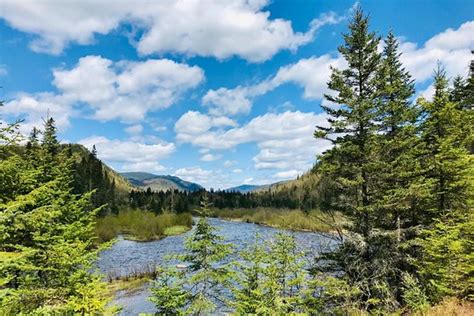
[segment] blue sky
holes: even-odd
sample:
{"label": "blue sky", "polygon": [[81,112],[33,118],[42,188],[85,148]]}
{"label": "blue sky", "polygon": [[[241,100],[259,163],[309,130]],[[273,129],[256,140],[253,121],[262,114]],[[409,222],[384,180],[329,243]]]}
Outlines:
{"label": "blue sky", "polygon": [[[61,141],[97,145],[99,157],[118,171],[139,171],[176,175],[207,187],[224,188],[242,184],[261,184],[294,178],[311,167],[317,155],[330,145],[312,137],[314,126],[324,124],[327,118],[320,108],[326,88],[330,65],[341,68],[345,65],[337,50],[355,1],[257,0],[215,1],[209,0],[147,1],[103,0],[99,1],[3,0],[0,5],[0,80],[2,99],[6,101],[1,111],[2,120],[25,119],[21,129],[26,135],[33,126],[39,126],[48,113],[56,119]],[[403,63],[417,81],[417,95],[430,96],[432,71],[438,60],[443,63],[449,75],[466,74],[474,43],[474,1],[361,1],[360,5],[371,16],[371,28],[383,37],[391,29],[399,39]]]}

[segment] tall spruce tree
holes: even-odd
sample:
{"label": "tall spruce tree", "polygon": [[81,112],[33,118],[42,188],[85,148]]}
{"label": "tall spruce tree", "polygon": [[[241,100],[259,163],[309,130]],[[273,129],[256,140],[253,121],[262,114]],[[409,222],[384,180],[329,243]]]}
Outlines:
{"label": "tall spruce tree", "polygon": [[[395,194],[408,195],[406,179],[390,172],[403,172],[408,160],[407,151],[409,144],[404,142],[404,137],[409,136],[413,141],[416,112],[410,106],[409,99],[413,92],[413,84],[409,75],[400,64],[395,37],[391,33],[387,38],[383,56],[378,52],[379,38],[369,30],[369,20],[358,7],[349,25],[350,33],[344,35],[345,44],[338,49],[349,65],[345,70],[333,69],[328,86],[332,93],[325,98],[337,106],[322,106],[330,116],[328,128],[318,127],[315,136],[327,138],[335,145],[321,157],[318,168],[325,178],[332,179],[336,192],[327,196],[330,200],[323,203],[329,210],[340,210],[351,219],[342,244],[336,251],[325,254],[316,269],[324,272],[345,271],[341,279],[347,285],[347,296],[355,300],[360,308],[373,311],[394,311],[399,305],[396,287],[400,280],[398,266],[402,256],[398,250],[397,239],[390,233],[382,232],[380,228],[391,229],[396,227],[396,218],[409,207],[409,203],[393,207],[396,202]],[[379,157],[389,153],[387,159]],[[391,181],[395,186],[391,186],[385,181]],[[398,170],[386,170],[386,168],[395,168]]]}
{"label": "tall spruce tree", "polygon": [[432,102],[422,99],[419,102],[425,113],[426,117],[421,126],[423,147],[424,184],[428,193],[425,206],[427,213],[427,227],[419,240],[422,249],[421,256],[418,261],[419,272],[426,287],[432,302],[437,302],[447,295],[453,295],[461,297],[472,295],[472,256],[474,223],[473,208],[473,198],[474,184],[472,180],[474,175],[473,157],[464,145],[465,140],[463,115],[465,114],[461,106],[451,98],[445,71],[440,67],[435,71],[434,82],[435,91]]}
{"label": "tall spruce tree", "polygon": [[377,87],[379,96],[377,106],[377,120],[379,131],[377,138],[377,151],[376,155],[378,175],[378,190],[376,190],[376,225],[382,228],[392,230],[401,226],[411,226],[417,223],[418,211],[415,207],[413,202],[417,197],[417,191],[411,180],[417,171],[416,153],[418,141],[416,125],[420,112],[411,100],[414,93],[414,82],[408,72],[404,68],[400,60],[400,53],[398,47],[398,43],[394,34],[390,32],[385,40],[385,44],[382,61],[377,76]]}
{"label": "tall spruce tree", "polygon": [[457,103],[450,100],[450,93],[446,73],[440,65],[434,74],[434,83],[435,91],[432,102],[420,98],[419,103],[423,110],[425,118],[421,126],[421,139],[423,143],[423,166],[426,180],[425,184],[429,193],[429,200],[426,209],[435,218],[448,215],[453,210],[466,208],[469,184],[466,177],[470,161],[469,154],[463,145],[465,138],[463,130],[463,111],[459,109]]}
{"label": "tall spruce tree", "polygon": [[337,184],[339,191],[338,198],[330,203],[330,207],[351,215],[354,219],[355,230],[367,237],[372,227],[371,220],[373,209],[372,189],[374,189],[373,168],[375,134],[377,130],[375,120],[377,116],[376,101],[378,96],[376,76],[381,57],[377,50],[380,39],[375,33],[369,31],[369,21],[360,8],[357,8],[349,24],[349,33],[344,35],[344,44],[337,49],[347,62],[348,67],[343,70],[333,68],[328,87],[333,92],[324,96],[328,101],[334,103],[337,107],[321,106],[329,116],[329,127],[318,127],[315,136],[319,138],[325,138],[333,142],[335,146],[320,158],[323,162],[324,172],[330,173]]}

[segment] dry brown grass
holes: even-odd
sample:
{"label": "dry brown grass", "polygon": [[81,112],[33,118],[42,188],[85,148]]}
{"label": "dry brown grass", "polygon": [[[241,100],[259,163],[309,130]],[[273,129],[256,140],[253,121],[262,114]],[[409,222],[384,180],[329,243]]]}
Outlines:
{"label": "dry brown grass", "polygon": [[446,299],[441,303],[431,307],[425,312],[420,315],[427,316],[474,316],[474,303],[467,301],[462,301],[458,299],[454,298]]}

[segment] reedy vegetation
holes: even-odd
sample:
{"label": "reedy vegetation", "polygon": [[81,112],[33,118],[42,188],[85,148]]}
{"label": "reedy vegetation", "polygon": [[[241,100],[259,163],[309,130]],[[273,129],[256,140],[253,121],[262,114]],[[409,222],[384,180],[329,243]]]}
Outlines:
{"label": "reedy vegetation", "polygon": [[[349,65],[344,69],[333,69],[328,85],[330,92],[325,98],[335,105],[322,107],[330,116],[329,127],[318,127],[314,136],[331,140],[335,146],[320,156],[314,170],[319,174],[318,205],[326,213],[340,212],[349,218],[343,230],[338,228],[339,248],[321,253],[310,265],[303,265],[292,236],[280,235],[273,244],[256,244],[241,253],[232,273],[218,274],[223,286],[230,281],[232,296],[226,298],[211,290],[195,296],[192,285],[204,279],[193,277],[203,271],[195,265],[188,271],[163,272],[161,282],[156,284],[153,300],[161,312],[200,314],[213,311],[218,301],[224,301],[239,313],[266,314],[384,314],[422,311],[448,297],[472,300],[473,290],[473,165],[472,151],[473,137],[474,61],[467,81],[458,77],[451,89],[441,65],[434,73],[435,91],[432,102],[421,98],[413,102],[414,84],[409,73],[403,68],[396,38],[391,32],[385,40],[383,53],[377,50],[381,39],[369,29],[369,19],[357,8],[349,24],[349,30],[339,51]],[[210,250],[201,245],[212,245],[211,250],[218,246],[220,238],[207,228],[195,233],[187,244],[187,260],[200,262]],[[208,265],[215,271],[227,271],[227,258],[223,255],[214,257]],[[206,228],[207,222],[203,218],[200,223]],[[192,308],[197,303],[205,308]]]}
{"label": "reedy vegetation", "polygon": [[118,215],[111,214],[97,219],[97,223],[95,229],[99,242],[105,242],[111,240],[122,233],[127,239],[142,241],[148,241],[162,238],[171,232],[171,228],[183,227],[187,230],[191,228],[193,222],[192,217],[189,213],[176,214],[172,213],[156,214],[148,211],[138,210],[122,211]]}

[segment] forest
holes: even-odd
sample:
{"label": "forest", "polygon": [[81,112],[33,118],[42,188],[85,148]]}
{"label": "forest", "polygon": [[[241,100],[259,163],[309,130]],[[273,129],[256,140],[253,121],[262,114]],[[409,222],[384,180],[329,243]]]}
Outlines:
{"label": "forest", "polygon": [[[97,242],[95,222],[133,210],[167,216],[190,212],[197,217],[195,226],[185,243],[185,252],[173,257],[187,268],[182,269],[174,263],[157,266],[156,280],[152,281],[152,301],[159,315],[209,315],[223,305],[229,307],[238,315],[394,315],[436,313],[436,307],[452,301],[467,314],[473,311],[474,285],[474,214],[473,210],[474,162],[474,60],[467,66],[469,72],[466,77],[448,78],[441,63],[433,70],[434,92],[430,98],[417,97],[412,77],[401,62],[397,36],[391,32],[383,39],[371,29],[368,16],[359,8],[353,14],[338,50],[346,62],[344,68],[332,68],[323,110],[330,116],[328,126],[317,126],[313,137],[329,140],[333,146],[316,158],[314,168],[298,180],[302,185],[245,194],[225,191],[167,192],[140,191],[130,186],[103,165],[94,149],[91,153],[78,145],[59,144],[54,118],[47,119],[42,130],[33,129],[29,137],[23,137],[19,131],[20,122],[0,125],[0,314],[10,315],[115,314],[103,275],[92,272],[98,254],[110,244]],[[308,214],[313,210],[338,218],[345,217],[344,225],[335,225],[331,232],[339,246],[321,251],[308,261],[298,249],[292,234],[278,234],[274,240],[263,240],[255,235],[255,243],[238,252],[208,222],[217,210],[254,209],[260,207],[299,210]],[[189,216],[169,220],[170,225],[191,225]],[[157,234],[162,235],[166,227],[161,227]]]}

